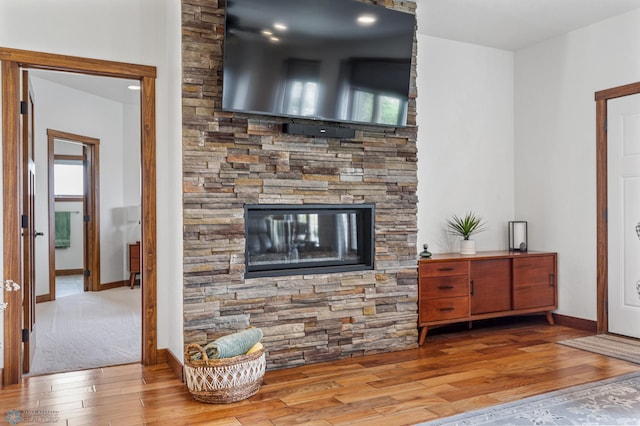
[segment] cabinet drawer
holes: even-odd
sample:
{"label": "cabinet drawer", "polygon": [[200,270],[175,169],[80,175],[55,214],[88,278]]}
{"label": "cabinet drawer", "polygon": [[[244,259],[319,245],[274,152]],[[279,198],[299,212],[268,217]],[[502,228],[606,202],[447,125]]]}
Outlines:
{"label": "cabinet drawer", "polygon": [[455,262],[447,262],[425,263],[421,263],[419,267],[419,273],[420,277],[431,277],[455,275],[464,275],[468,274],[468,262],[464,261],[457,261]]}
{"label": "cabinet drawer", "polygon": [[420,278],[420,292],[421,298],[430,299],[468,296],[469,292],[468,275],[452,275],[454,276],[431,277],[424,277]]}
{"label": "cabinet drawer", "polygon": [[422,301],[420,305],[421,321],[423,322],[443,320],[451,319],[464,318],[469,316],[469,297],[453,297],[451,298],[445,298]]}

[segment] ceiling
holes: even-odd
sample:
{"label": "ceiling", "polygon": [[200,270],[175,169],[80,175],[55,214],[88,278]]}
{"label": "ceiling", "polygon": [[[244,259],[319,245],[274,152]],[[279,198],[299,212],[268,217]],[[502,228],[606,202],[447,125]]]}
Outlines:
{"label": "ceiling", "polygon": [[[453,40],[513,51],[623,13],[640,8],[640,0],[414,0],[418,8],[418,33]],[[31,75],[112,100],[128,104],[139,103],[140,93],[126,88],[135,81],[58,72],[31,70]]]}
{"label": "ceiling", "polygon": [[418,7],[418,33],[496,48],[514,51],[539,42],[632,10],[640,8],[640,0],[414,0]]}
{"label": "ceiling", "polygon": [[140,91],[128,89],[128,85],[139,85],[139,81],[135,80],[122,79],[70,73],[38,70],[29,70],[29,76],[43,79],[54,83],[91,94],[114,101],[126,104],[132,104],[137,105],[140,101]]}

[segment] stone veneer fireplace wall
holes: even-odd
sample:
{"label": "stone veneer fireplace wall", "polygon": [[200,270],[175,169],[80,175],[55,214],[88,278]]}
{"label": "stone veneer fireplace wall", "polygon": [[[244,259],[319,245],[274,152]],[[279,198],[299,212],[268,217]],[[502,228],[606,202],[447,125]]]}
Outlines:
{"label": "stone veneer fireplace wall", "polygon": [[[184,342],[203,344],[221,335],[251,326],[263,329],[268,369],[274,369],[367,354],[417,347],[417,271],[416,267],[417,199],[415,44],[413,58],[411,93],[407,128],[395,128],[355,125],[356,138],[347,140],[293,136],[280,133],[285,119],[225,112],[221,111],[224,2],[215,0],[182,0],[183,132],[184,272]],[[245,279],[244,204],[358,204],[375,203],[375,269],[366,271],[253,278]],[[415,3],[376,0],[366,2],[415,13]]]}

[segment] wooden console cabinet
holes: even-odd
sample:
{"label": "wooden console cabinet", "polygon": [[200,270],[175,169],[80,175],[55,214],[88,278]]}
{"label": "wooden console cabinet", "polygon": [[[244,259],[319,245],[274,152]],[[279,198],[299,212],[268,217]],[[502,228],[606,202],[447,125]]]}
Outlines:
{"label": "wooden console cabinet", "polygon": [[546,313],[549,324],[553,325],[552,311],[557,309],[557,254],[548,252],[521,252],[498,251],[479,253],[475,255],[445,254],[437,254],[428,259],[420,259],[419,264],[419,286],[418,290],[419,326],[420,330],[419,345],[423,345],[429,327],[460,322],[531,313]]}

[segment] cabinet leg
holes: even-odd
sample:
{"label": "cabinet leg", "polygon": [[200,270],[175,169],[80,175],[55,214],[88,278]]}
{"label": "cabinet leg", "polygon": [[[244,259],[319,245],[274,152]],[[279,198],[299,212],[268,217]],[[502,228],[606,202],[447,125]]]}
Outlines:
{"label": "cabinet leg", "polygon": [[132,289],[134,288],[136,273],[131,271],[129,280],[130,288]]}
{"label": "cabinet leg", "polygon": [[546,313],[546,317],[549,324],[550,325],[554,325],[554,321],[553,316],[551,311],[547,311]]}
{"label": "cabinet leg", "polygon": [[421,326],[419,337],[419,346],[421,346],[424,342],[425,341],[428,330],[428,328],[427,326],[423,326],[422,328]]}
{"label": "cabinet leg", "polygon": [[473,322],[472,321],[468,321],[468,329],[472,329],[473,325]]}

